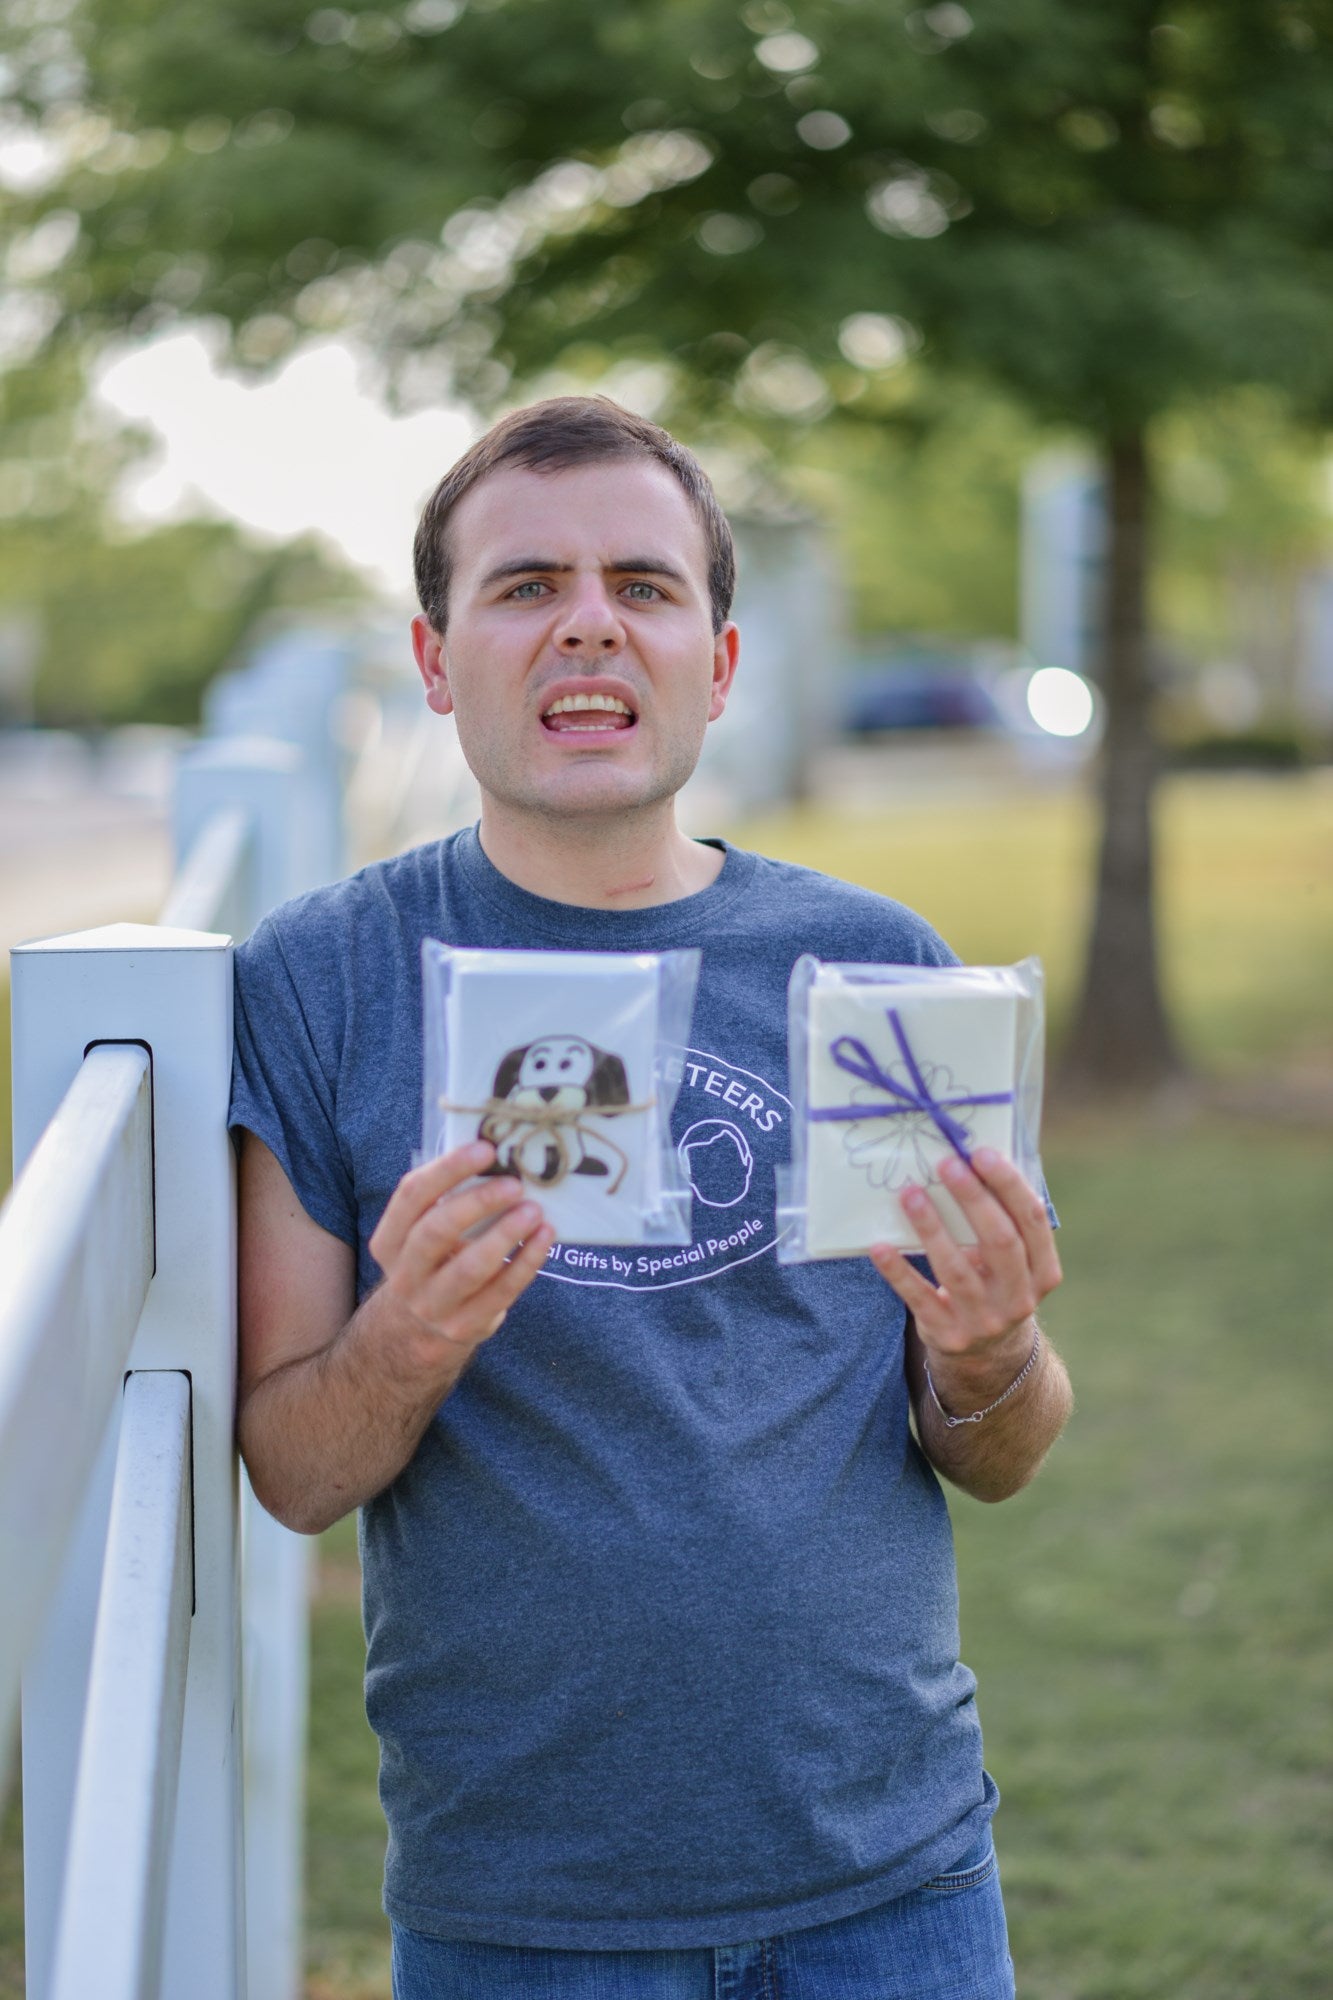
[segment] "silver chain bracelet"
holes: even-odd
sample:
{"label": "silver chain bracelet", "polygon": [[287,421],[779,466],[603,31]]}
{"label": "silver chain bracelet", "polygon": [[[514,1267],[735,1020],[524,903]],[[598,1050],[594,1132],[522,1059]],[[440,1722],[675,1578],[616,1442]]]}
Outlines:
{"label": "silver chain bracelet", "polygon": [[937,1394],[927,1363],[925,1367],[925,1377],[931,1397],[940,1416],[947,1427],[952,1428],[980,1422],[1015,1394],[1035,1367],[1041,1350],[1042,1338],[1039,1328],[1035,1333],[1031,1354],[1020,1372],[1006,1390],[987,1407],[966,1416],[957,1417],[949,1415],[944,1409]]}

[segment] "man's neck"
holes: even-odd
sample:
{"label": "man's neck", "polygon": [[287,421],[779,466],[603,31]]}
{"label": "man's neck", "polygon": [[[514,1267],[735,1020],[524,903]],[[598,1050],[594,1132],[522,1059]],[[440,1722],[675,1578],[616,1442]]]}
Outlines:
{"label": "man's neck", "polygon": [[480,828],[481,847],[494,866],[518,887],[551,900],[596,909],[638,909],[675,901],[706,888],[719,874],[725,857],[719,849],[690,840],[677,827],[671,802],[649,814],[532,819],[509,814],[484,800]]}

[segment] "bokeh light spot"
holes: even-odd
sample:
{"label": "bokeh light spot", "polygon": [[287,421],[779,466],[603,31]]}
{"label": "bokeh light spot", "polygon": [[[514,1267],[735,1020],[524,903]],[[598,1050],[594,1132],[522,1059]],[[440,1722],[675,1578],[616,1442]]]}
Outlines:
{"label": "bokeh light spot", "polygon": [[1027,687],[1027,706],[1033,721],[1048,734],[1064,737],[1073,737],[1083,734],[1092,722],[1094,711],[1093,695],[1088,683],[1078,674],[1061,667],[1043,667],[1033,673]]}

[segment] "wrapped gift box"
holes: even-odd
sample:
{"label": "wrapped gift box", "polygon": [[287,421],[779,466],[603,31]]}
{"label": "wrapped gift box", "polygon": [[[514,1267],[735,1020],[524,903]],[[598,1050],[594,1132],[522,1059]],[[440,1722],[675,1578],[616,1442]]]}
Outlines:
{"label": "wrapped gift box", "polygon": [[518,1176],[565,1243],[619,1244],[689,1240],[672,1174],[669,1129],[670,1102],[659,1081],[665,966],[670,999],[681,981],[678,960],[687,960],[691,995],[697,954],[642,955],[465,950],[428,943],[425,949],[426,1080],[422,1152],[436,1155],[483,1136],[497,1148],[496,1171]]}
{"label": "wrapped gift box", "polygon": [[795,1257],[813,1258],[856,1254],[881,1241],[915,1252],[923,1247],[898,1198],[909,1184],[926,1188],[958,1242],[976,1241],[965,1214],[938,1179],[941,1162],[989,1145],[1037,1180],[1036,1137],[1041,1082],[1041,985],[1037,961],[1004,968],[844,967],[804,959],[793,976],[791,1029],[793,1085],[797,1098],[797,1143],[786,1217]]}

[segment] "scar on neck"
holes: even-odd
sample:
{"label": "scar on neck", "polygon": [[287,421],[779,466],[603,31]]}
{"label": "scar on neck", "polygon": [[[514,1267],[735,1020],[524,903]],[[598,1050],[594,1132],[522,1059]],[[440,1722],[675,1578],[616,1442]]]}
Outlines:
{"label": "scar on neck", "polygon": [[641,891],[652,887],[655,882],[655,875],[651,874],[646,878],[610,889],[606,892],[608,899]]}

